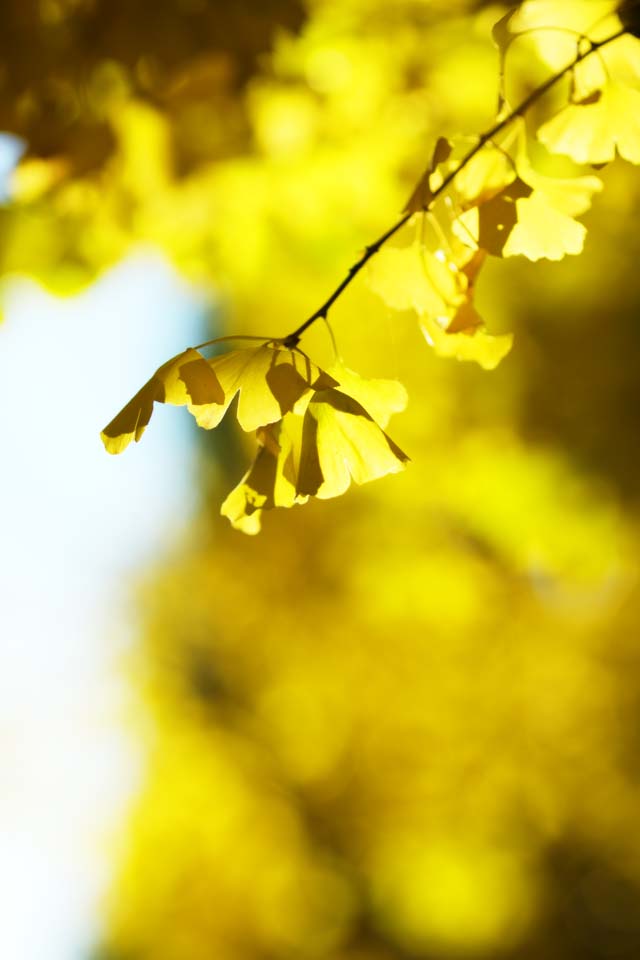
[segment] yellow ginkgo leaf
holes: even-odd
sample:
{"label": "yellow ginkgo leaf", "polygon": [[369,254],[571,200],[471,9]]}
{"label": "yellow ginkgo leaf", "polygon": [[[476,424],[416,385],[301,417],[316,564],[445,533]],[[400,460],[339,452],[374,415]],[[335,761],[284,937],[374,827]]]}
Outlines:
{"label": "yellow ginkgo leaf", "polygon": [[252,465],[240,482],[228,495],[221,506],[221,515],[226,516],[234,528],[250,535],[259,534],[261,527],[261,513],[264,508],[274,507],[273,496],[277,466],[277,458],[265,447],[261,446]]}
{"label": "yellow ginkgo leaf", "polygon": [[406,389],[399,381],[387,379],[365,379],[339,362],[335,362],[327,372],[336,380],[340,390],[360,403],[373,420],[381,427],[386,427],[392,414],[401,412],[406,408],[408,400]]}
{"label": "yellow ginkgo leaf", "polygon": [[453,184],[457,205],[463,210],[482,204],[501,192],[516,179],[516,170],[505,149],[499,149],[490,143],[486,143],[483,148],[464,165],[456,175]]}
{"label": "yellow ginkgo leaf", "polygon": [[[508,24],[509,32],[513,35],[523,34],[536,49],[537,54],[554,70],[562,69],[575,55],[577,42],[580,37],[588,37],[592,40],[601,40],[615,33],[621,25],[616,15],[617,0],[526,0],[518,6]],[[590,58],[590,68],[603,72],[597,58]],[[606,56],[608,48],[602,51]]]}
{"label": "yellow ginkgo leaf", "polygon": [[235,351],[214,358],[209,362],[223,389],[225,397],[223,405],[215,410],[209,409],[196,419],[200,426],[210,429],[218,425],[235,395],[239,393],[237,420],[242,429],[249,432],[279,420],[296,405],[301,398],[312,389],[322,389],[337,385],[335,381],[299,351],[286,349],[277,344],[265,343],[258,347]]}
{"label": "yellow ginkgo leaf", "polygon": [[300,457],[297,480],[297,493],[302,496],[315,496],[322,500],[338,496],[347,490],[352,480],[359,485],[402,470],[409,459],[381,428],[358,401],[334,388],[315,393],[309,403],[303,422]]}
{"label": "yellow ginkgo leaf", "polygon": [[513,339],[513,334],[491,335],[486,332],[481,319],[472,306],[467,305],[465,309],[466,332],[448,332],[435,320],[426,316],[421,318],[421,327],[425,338],[437,355],[462,361],[474,361],[487,370],[493,370],[511,350]]}
{"label": "yellow ginkgo leaf", "polygon": [[531,187],[518,177],[498,194],[484,202],[477,209],[477,240],[481,249],[495,256],[503,256],[506,243],[518,222],[518,209],[517,202],[521,199],[529,196],[532,192]]}
{"label": "yellow ginkgo leaf", "polygon": [[[332,387],[314,391],[304,405],[286,414],[281,421],[257,430],[259,448],[254,463],[223,503],[221,510],[235,528],[252,535],[260,531],[262,511],[306,502],[310,496],[326,499],[345,493],[352,479],[359,484],[402,470],[408,458],[384,432],[379,423],[386,422],[391,414],[404,409],[407,400],[405,388],[395,381],[365,379],[338,363],[331,370],[341,380],[345,392]],[[373,412],[368,411],[351,393],[366,400]]]}
{"label": "yellow ginkgo leaf", "polygon": [[296,490],[291,478],[290,466],[291,442],[287,433],[281,429],[280,423],[262,429],[257,432],[259,445],[255,460],[240,482],[230,493],[221,506],[221,514],[229,519],[234,528],[251,535],[257,534],[261,528],[261,515],[263,510],[278,507],[291,507],[296,501]]}
{"label": "yellow ginkgo leaf", "polygon": [[112,421],[102,431],[101,436],[106,450],[113,454],[121,453],[132,440],[139,441],[151,418],[155,402],[187,406],[196,419],[214,409],[221,409],[225,399],[223,389],[215,373],[207,362],[197,350],[190,348],[161,366]]}
{"label": "yellow ginkgo leaf", "polygon": [[504,246],[503,256],[508,257],[521,254],[534,261],[544,258],[551,260],[560,260],[567,254],[579,254],[583,249],[586,227],[557,208],[543,192],[536,191],[530,197],[517,201],[517,210],[518,218]]}
{"label": "yellow ginkgo leaf", "polygon": [[633,163],[640,164],[640,91],[611,79],[602,90],[602,94],[596,102],[569,105],[540,127],[536,136],[552,152],[567,155],[578,163],[601,164],[613,161],[617,149],[621,157]]}
{"label": "yellow ginkgo leaf", "polygon": [[617,6],[617,0],[526,0],[516,9],[510,22],[510,30],[515,33],[526,31],[563,28],[567,31],[572,30],[579,34],[592,34],[594,28],[599,28],[602,33],[601,23],[604,18],[614,13]]}
{"label": "yellow ginkgo leaf", "polygon": [[423,245],[417,242],[405,247],[390,247],[382,249],[372,260],[369,268],[368,282],[371,289],[384,300],[387,305],[396,310],[414,309],[419,313],[438,315],[446,312],[463,300],[466,281],[455,265],[450,262],[443,251],[432,252]]}
{"label": "yellow ginkgo leaf", "polygon": [[474,238],[480,247],[495,256],[509,257],[521,254],[533,261],[541,259],[558,260],[568,254],[577,254],[582,251],[586,231],[585,227],[574,219],[590,207],[593,195],[602,189],[602,182],[597,176],[555,177],[544,174],[535,169],[528,158],[526,141],[522,139],[517,156],[518,178],[493,198],[462,214],[459,219],[466,232]]}

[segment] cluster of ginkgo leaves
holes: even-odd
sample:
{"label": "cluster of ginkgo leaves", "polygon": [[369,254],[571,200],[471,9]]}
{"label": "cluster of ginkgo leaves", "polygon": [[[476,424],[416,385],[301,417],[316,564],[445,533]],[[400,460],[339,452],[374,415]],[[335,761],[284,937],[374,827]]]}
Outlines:
{"label": "cluster of ginkgo leaves", "polygon": [[164,364],[101,433],[108,452],[119,453],[134,439],[139,440],[149,422],[155,401],[187,406],[199,425],[206,429],[217,427],[237,393],[237,420],[243,431],[255,432],[259,448],[254,463],[222,505],[222,511],[235,527],[247,533],[259,532],[261,510],[305,502],[311,496],[326,499],[343,494],[352,480],[360,484],[400,470],[408,458],[383,430],[391,414],[405,408],[407,395],[400,382],[388,380],[366,380],[337,362],[325,373],[297,347],[290,349],[277,341],[263,341],[257,346],[236,350],[208,360],[192,347]]}
{"label": "cluster of ginkgo leaves", "polygon": [[[258,449],[253,464],[221,507],[235,528],[257,534],[263,510],[342,495],[353,481],[360,484],[403,469],[408,458],[384,431],[391,414],[405,409],[407,393],[399,382],[387,380],[365,380],[338,361],[324,372],[298,346],[304,331],[318,319],[325,319],[332,304],[366,264],[369,286],[393,311],[415,310],[425,338],[437,354],[494,368],[511,349],[512,336],[489,334],[473,303],[476,280],[487,256],[557,260],[582,251],[587,228],[576,218],[585,213],[603,184],[595,171],[618,156],[640,164],[640,13],[638,0],[571,0],[560,4],[542,0],[526,0],[496,23],[492,34],[500,52],[501,97],[495,124],[469,147],[468,138],[438,140],[430,164],[410,197],[402,218],[365,252],[330,298],[304,323],[283,339],[251,338],[251,346],[207,359],[194,347],[167,361],[101,433],[107,451],[118,454],[134,439],[138,441],[150,420],[155,401],[187,406],[201,428],[217,427],[237,393],[237,420],[242,430],[255,433]],[[510,104],[506,86],[510,49],[523,36],[533,43],[536,56],[549,67],[549,76],[517,105]]]}

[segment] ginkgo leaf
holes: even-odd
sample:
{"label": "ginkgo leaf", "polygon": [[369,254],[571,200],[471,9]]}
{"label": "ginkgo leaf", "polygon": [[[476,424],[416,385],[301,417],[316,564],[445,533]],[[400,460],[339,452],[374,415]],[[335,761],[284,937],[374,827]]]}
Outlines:
{"label": "ginkgo leaf", "polygon": [[484,203],[500,193],[516,179],[515,165],[506,151],[491,144],[487,144],[463,166],[456,175],[453,185],[455,190],[457,204],[464,210]]}
{"label": "ginkgo leaf", "polygon": [[[509,352],[513,343],[513,334],[493,335],[486,332],[482,320],[471,305],[467,305],[465,309],[464,321],[467,325],[464,332],[450,332],[442,328],[437,320],[424,316],[420,322],[424,337],[438,356],[457,359],[461,361],[474,361],[487,370],[493,370]],[[457,321],[462,325],[462,320]]]}
{"label": "ginkgo leaf", "polygon": [[507,257],[521,254],[533,261],[540,259],[558,260],[568,254],[575,255],[582,251],[587,228],[573,218],[584,213],[590,208],[594,194],[602,190],[602,181],[594,175],[586,175],[570,177],[556,177],[541,172],[533,166],[529,159],[526,140],[523,135],[517,161],[520,175],[530,188],[529,194],[516,200],[517,220],[504,245],[503,256]]}
{"label": "ginkgo leaf", "polygon": [[268,509],[274,506],[273,497],[277,467],[277,458],[265,447],[261,446],[252,465],[240,482],[228,495],[221,506],[221,514],[229,519],[233,527],[249,535],[255,535],[261,531],[261,513],[264,508]]}
{"label": "ginkgo leaf", "polygon": [[304,417],[297,487],[299,495],[327,499],[341,495],[348,489],[352,479],[359,485],[402,470],[409,459],[378,425],[359,402],[336,388],[317,392],[310,401]]}
{"label": "ginkgo leaf", "polygon": [[439,165],[448,159],[452,151],[452,145],[445,137],[439,137],[436,143],[431,161],[425,172],[412,193],[404,209],[404,213],[417,213],[426,209],[433,198],[433,188],[431,182],[431,178]]}
{"label": "ginkgo leaf", "polygon": [[341,392],[347,394],[361,404],[373,420],[382,428],[386,427],[392,415],[403,411],[407,406],[408,398],[405,387],[397,380],[385,379],[367,379],[346,367],[341,362],[337,362],[330,367],[328,372],[337,381]]}
{"label": "ginkgo leaf", "polygon": [[197,350],[189,348],[161,366],[100,434],[107,452],[114,454],[121,453],[132,440],[139,441],[152,417],[154,402],[187,405],[196,419],[213,409],[220,409],[224,402],[224,391],[215,373]]}
{"label": "ginkgo leaf", "polygon": [[603,88],[601,97],[596,102],[568,105],[538,130],[537,136],[550,151],[569,156],[578,163],[603,164],[613,160],[617,151],[623,158],[633,163],[640,163],[640,91],[611,79]]}
{"label": "ginkgo leaf", "polygon": [[512,20],[518,8],[514,8],[509,11],[495,23],[492,29],[492,39],[502,54],[506,53],[506,50],[517,34],[513,29]]}
{"label": "ginkgo leaf", "polygon": [[[251,535],[260,531],[262,511],[306,502],[311,495],[326,499],[344,493],[352,480],[360,484],[403,469],[408,458],[384,432],[376,419],[385,423],[391,414],[405,408],[407,398],[405,388],[393,380],[366,380],[340,363],[331,370],[343,381],[345,393],[332,387],[312,391],[304,406],[285,414],[280,422],[257,430],[258,451],[251,467],[224,501],[221,510],[235,528]],[[374,417],[352,394],[365,398],[374,412]]]}
{"label": "ginkgo leaf", "polygon": [[260,531],[262,510],[277,507],[291,507],[296,501],[296,489],[289,477],[291,472],[287,468],[287,462],[291,452],[291,443],[287,435],[281,428],[280,423],[257,431],[259,447],[253,464],[238,484],[229,494],[221,506],[221,514],[229,519],[233,527],[247,534],[254,535]]}
{"label": "ginkgo leaf", "polygon": [[235,395],[239,393],[237,416],[238,422],[243,430],[252,432],[261,427],[279,420],[311,389],[322,389],[336,385],[336,381],[331,378],[299,351],[286,349],[276,344],[264,343],[258,347],[234,351],[214,358],[209,362],[224,391],[225,399],[221,407],[204,411],[197,419],[198,424],[208,430],[219,424]]}
{"label": "ginkgo leaf", "polygon": [[503,250],[509,236],[517,222],[518,215],[516,201],[521,197],[528,196],[532,189],[518,177],[494,195],[479,199],[477,204],[470,205],[460,213],[452,228],[457,237],[468,245],[499,257],[503,256]]}
{"label": "ginkgo leaf", "polygon": [[469,334],[484,326],[484,322],[477,312],[473,303],[473,299],[475,291],[475,282],[479,272],[486,259],[487,253],[484,249],[477,249],[462,269],[468,281],[468,287],[465,301],[458,309],[445,328],[448,334],[463,332]]}
{"label": "ginkgo leaf", "polygon": [[498,194],[480,205],[478,209],[478,219],[477,236],[479,247],[491,254],[497,256],[502,256],[506,244],[518,220],[518,210],[517,201],[530,195],[532,191],[531,187],[518,177]]}
{"label": "ginkgo leaf", "polygon": [[597,176],[555,177],[544,174],[535,169],[528,158],[526,141],[523,136],[517,155],[518,178],[496,196],[460,215],[459,220],[465,231],[473,237],[481,248],[496,256],[509,257],[521,254],[533,261],[541,259],[558,260],[568,254],[576,254],[582,252],[586,228],[574,218],[589,209],[594,194],[602,189],[602,182]]}
{"label": "ginkgo leaf", "polygon": [[543,258],[551,260],[561,260],[566,254],[575,255],[582,251],[586,234],[586,227],[560,210],[540,191],[536,191],[531,196],[517,203],[518,218],[504,246],[503,256],[508,257],[522,254],[533,262]]}
{"label": "ginkgo leaf", "polygon": [[405,247],[389,247],[381,250],[371,262],[368,275],[369,287],[393,309],[400,310],[414,309],[419,313],[441,314],[449,310],[463,299],[466,283],[455,265],[450,262],[443,251],[432,252],[419,242]]}
{"label": "ginkgo leaf", "polygon": [[509,23],[509,29],[514,35],[525,33],[538,46],[540,54],[547,63],[555,69],[560,69],[575,55],[577,39],[588,36],[593,40],[599,40],[612,34],[620,24],[616,15],[617,0],[526,0],[518,5]]}
{"label": "ginkgo leaf", "polygon": [[499,53],[499,83],[500,87],[499,96],[499,105],[498,116],[502,115],[505,104],[505,94],[504,90],[507,52],[511,44],[517,35],[514,33],[511,22],[516,10],[512,9],[496,22],[492,30],[492,38],[498,49]]}

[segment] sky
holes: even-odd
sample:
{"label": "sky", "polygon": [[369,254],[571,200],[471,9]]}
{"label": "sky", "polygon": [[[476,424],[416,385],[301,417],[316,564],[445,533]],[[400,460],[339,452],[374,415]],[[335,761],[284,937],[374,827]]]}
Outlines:
{"label": "sky", "polygon": [[[141,249],[74,298],[58,299],[23,277],[3,283],[0,334],[0,442],[2,446],[0,516],[0,897],[3,907],[0,956],[17,960],[84,960],[99,935],[100,903],[112,869],[110,854],[145,768],[142,750],[126,731],[127,689],[123,665],[126,650],[135,640],[135,583],[140,566],[170,550],[194,512],[196,497],[192,420],[184,409],[160,406],[142,442],[116,458],[105,453],[98,432],[166,359],[203,338],[204,297],[186,285],[158,254]],[[0,142],[0,182],[3,154]]]}

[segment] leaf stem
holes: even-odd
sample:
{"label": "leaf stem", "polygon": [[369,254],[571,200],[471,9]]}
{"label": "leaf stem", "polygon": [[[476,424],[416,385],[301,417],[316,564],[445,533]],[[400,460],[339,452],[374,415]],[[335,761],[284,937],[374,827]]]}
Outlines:
{"label": "leaf stem", "polygon": [[[573,60],[530,93],[519,105],[480,136],[478,140],[462,159],[457,167],[446,175],[441,183],[432,193],[428,204],[424,208],[425,212],[431,207],[436,199],[440,196],[483,147],[519,117],[523,116],[531,106],[580,63],[593,53],[622,36],[627,31],[624,27],[601,41],[591,41],[588,49],[577,53]],[[406,213],[377,239],[366,247],[364,253],[350,268],[346,276],[322,305],[291,333],[281,340],[283,345],[289,348],[296,347],[303,333],[320,318],[326,321],[328,311],[369,261],[389,239],[395,235],[414,215],[411,211]]]}
{"label": "leaf stem", "polygon": [[260,341],[264,343],[275,342],[281,342],[282,338],[276,338],[254,335],[247,335],[231,334],[208,340],[194,346],[191,349],[197,350],[220,343],[237,340],[241,340]]}

